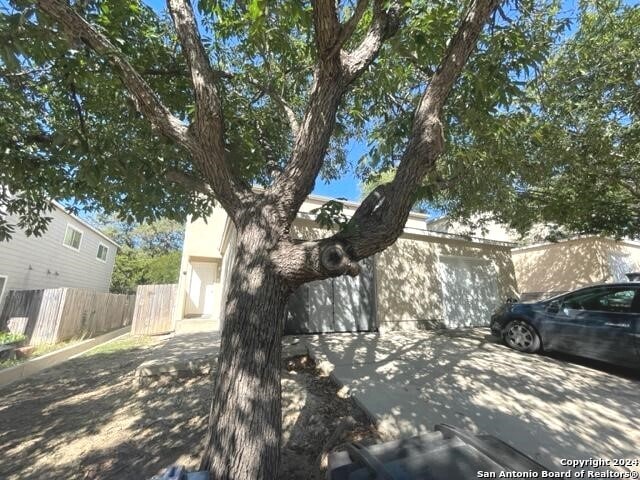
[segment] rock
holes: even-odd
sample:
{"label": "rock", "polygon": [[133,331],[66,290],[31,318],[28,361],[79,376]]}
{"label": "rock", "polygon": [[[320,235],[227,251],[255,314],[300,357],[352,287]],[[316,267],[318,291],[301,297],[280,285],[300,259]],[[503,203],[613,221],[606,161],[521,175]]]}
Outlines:
{"label": "rock", "polygon": [[35,349],[35,346],[22,346],[24,347],[17,348],[15,351],[16,358],[21,359],[27,358],[31,356],[31,355]]}

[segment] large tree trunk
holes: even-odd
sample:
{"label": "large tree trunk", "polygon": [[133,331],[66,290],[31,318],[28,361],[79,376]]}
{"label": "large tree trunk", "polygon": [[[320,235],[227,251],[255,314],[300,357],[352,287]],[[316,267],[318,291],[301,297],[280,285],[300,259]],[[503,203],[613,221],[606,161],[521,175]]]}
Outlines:
{"label": "large tree trunk", "polygon": [[260,228],[251,228],[238,234],[237,249],[224,310],[224,322],[218,368],[215,379],[208,436],[201,468],[211,470],[211,479],[220,480],[276,479],[278,470],[281,435],[281,387],[280,382],[281,342],[286,304],[290,291],[285,282],[276,274],[269,258],[269,244]]}

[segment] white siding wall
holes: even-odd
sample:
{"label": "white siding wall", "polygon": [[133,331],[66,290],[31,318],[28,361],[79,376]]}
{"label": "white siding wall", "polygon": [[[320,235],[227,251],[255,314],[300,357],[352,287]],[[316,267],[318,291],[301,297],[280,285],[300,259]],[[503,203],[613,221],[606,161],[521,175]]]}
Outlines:
{"label": "white siding wall", "polygon": [[[43,237],[28,237],[17,229],[9,242],[0,242],[0,276],[8,276],[5,291],[16,289],[37,289],[61,287],[75,287],[91,289],[101,292],[108,292],[116,254],[116,246],[58,208],[55,209],[47,215],[53,217]],[[79,252],[63,245],[63,240],[68,223],[83,233]],[[109,248],[106,262],[101,261],[96,256],[100,242]],[[9,220],[12,224],[16,219],[9,216]]]}

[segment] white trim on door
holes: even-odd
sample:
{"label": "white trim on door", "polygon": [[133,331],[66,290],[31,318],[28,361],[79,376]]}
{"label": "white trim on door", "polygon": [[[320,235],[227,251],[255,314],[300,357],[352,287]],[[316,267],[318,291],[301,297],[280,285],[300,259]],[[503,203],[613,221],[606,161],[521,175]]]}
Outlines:
{"label": "white trim on door", "polygon": [[4,280],[1,285],[0,290],[0,305],[2,302],[3,297],[8,281],[8,276],[6,275],[0,275],[0,279],[2,279]]}

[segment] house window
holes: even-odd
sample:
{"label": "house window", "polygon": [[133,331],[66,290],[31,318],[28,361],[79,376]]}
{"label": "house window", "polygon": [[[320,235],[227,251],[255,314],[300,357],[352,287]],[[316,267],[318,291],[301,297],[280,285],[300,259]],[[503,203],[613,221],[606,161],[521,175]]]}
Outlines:
{"label": "house window", "polygon": [[82,232],[70,225],[67,225],[67,227],[64,238],[63,245],[75,250],[80,250],[80,246],[82,237]]}
{"label": "house window", "polygon": [[100,243],[98,247],[97,254],[97,258],[102,261],[106,263],[109,248],[105,245],[101,243]]}

